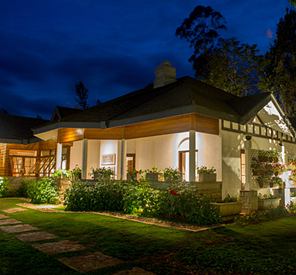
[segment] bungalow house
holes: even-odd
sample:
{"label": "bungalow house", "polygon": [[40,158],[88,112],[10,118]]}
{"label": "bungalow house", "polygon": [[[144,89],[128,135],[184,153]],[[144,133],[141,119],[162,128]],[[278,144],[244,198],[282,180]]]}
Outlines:
{"label": "bungalow house", "polygon": [[34,127],[34,136],[46,142],[52,141],[57,142],[56,153],[56,169],[63,168],[63,156],[64,148],[69,148],[68,167],[72,169],[78,166],[82,169],[82,178],[90,178],[91,168],[108,167],[113,170],[117,179],[126,179],[127,171],[150,169],[154,167],[161,169],[169,167],[179,169],[183,174],[186,181],[192,182],[198,180],[196,173],[196,166],[214,167],[217,172],[217,181],[222,182],[222,195],[238,196],[241,190],[247,191],[260,189],[252,177],[251,170],[251,159],[256,150],[276,150],[281,153],[283,162],[296,156],[295,135],[295,130],[272,94],[267,93],[238,97],[189,77],[176,78],[176,70],[168,62],[164,62],[156,70],[154,83],[136,91],[127,94],[80,112],[74,112],[44,125]]}
{"label": "bungalow house", "polygon": [[[155,80],[153,84],[83,111],[71,108],[57,107],[54,111],[50,122],[40,119],[0,114],[1,127],[0,134],[0,176],[32,176],[37,177],[50,175],[57,169],[72,169],[78,166],[82,169],[82,178],[90,178],[92,168],[107,167],[113,169],[116,179],[126,179],[128,172],[154,168],[163,169],[169,167],[179,169],[188,182],[198,181],[196,166],[214,167],[217,172],[217,180],[222,186],[222,196],[245,194],[246,200],[251,201],[250,196],[257,196],[257,192],[264,194],[270,193],[270,188],[261,188],[252,175],[251,163],[258,150],[270,151],[275,150],[281,154],[280,162],[284,163],[289,159],[296,158],[295,131],[290,121],[285,115],[274,97],[269,92],[249,96],[237,97],[189,77],[176,78],[176,70],[166,61],[157,68]],[[287,195],[291,186],[288,174],[283,174]]]}

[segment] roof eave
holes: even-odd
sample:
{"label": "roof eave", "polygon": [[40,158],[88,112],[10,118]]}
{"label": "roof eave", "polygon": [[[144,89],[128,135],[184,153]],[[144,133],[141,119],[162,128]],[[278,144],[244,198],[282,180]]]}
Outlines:
{"label": "roof eave", "polygon": [[57,129],[62,128],[106,128],[106,125],[104,121],[100,121],[102,122],[58,122],[54,123],[41,127],[33,129],[33,131],[34,135],[46,132]]}

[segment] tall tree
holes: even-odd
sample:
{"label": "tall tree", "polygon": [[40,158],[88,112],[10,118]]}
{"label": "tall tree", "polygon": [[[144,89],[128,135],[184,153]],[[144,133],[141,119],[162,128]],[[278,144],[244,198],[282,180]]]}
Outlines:
{"label": "tall tree", "polygon": [[84,110],[88,108],[88,89],[87,89],[82,81],[80,81],[75,85],[76,101],[83,111]]}
{"label": "tall tree", "polygon": [[263,89],[274,93],[280,100],[286,113],[291,116],[295,116],[296,108],[296,30],[296,13],[295,9],[287,9],[283,18],[281,18],[277,26],[276,37],[270,49],[265,56],[264,74],[261,80],[261,86]]}
{"label": "tall tree", "polygon": [[194,50],[189,60],[192,64],[197,78],[206,82],[216,87],[220,88],[237,95],[242,95],[256,90],[256,86],[257,80],[256,73],[258,65],[258,58],[256,45],[252,45],[244,44],[233,38],[229,39],[223,38],[222,31],[226,29],[226,25],[225,20],[221,13],[212,9],[211,7],[197,6],[176,30],[176,35],[182,39],[185,39]]}
{"label": "tall tree", "polygon": [[296,7],[296,0],[289,0],[290,4],[295,7]]}

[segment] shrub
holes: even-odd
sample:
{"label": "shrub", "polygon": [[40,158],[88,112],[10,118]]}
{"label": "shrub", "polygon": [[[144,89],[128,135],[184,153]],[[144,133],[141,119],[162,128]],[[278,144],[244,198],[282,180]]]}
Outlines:
{"label": "shrub", "polygon": [[10,194],[13,196],[20,197],[28,197],[28,186],[33,182],[37,180],[35,179],[22,179],[21,183],[20,181],[20,185],[19,187],[14,194]]}
{"label": "shrub", "polygon": [[58,193],[56,183],[54,179],[52,178],[41,178],[41,179],[29,182],[27,186],[27,194],[29,198],[30,198],[32,203],[40,204],[43,203],[57,203],[58,199]]}
{"label": "shrub", "polygon": [[165,168],[164,171],[164,181],[170,184],[176,184],[182,182],[182,175],[178,169],[169,168]]}
{"label": "shrub", "polygon": [[0,197],[3,197],[7,196],[8,192],[8,179],[4,177],[0,177]]}
{"label": "shrub", "polygon": [[127,185],[124,195],[124,212],[130,214],[138,214],[144,216],[151,217],[155,215],[158,210],[160,191],[155,189],[151,188],[149,184],[145,183],[134,185],[131,184]]}
{"label": "shrub", "polygon": [[238,198],[237,200],[237,197],[231,197],[228,193],[222,201],[224,203],[233,202],[237,202]]}
{"label": "shrub", "polygon": [[73,183],[71,187],[67,191],[65,195],[65,200],[66,210],[81,211],[123,211],[123,198],[125,190],[125,183],[121,182],[109,181],[105,181],[103,182],[90,183],[84,182],[77,182]]}
{"label": "shrub", "polygon": [[179,185],[176,190],[162,191],[151,188],[149,184],[145,183],[137,184],[129,182],[108,181],[94,183],[82,182],[75,182],[70,189],[66,192],[65,199],[66,210],[81,211],[115,211],[151,217],[157,217],[165,219],[202,225],[209,224],[214,224],[219,222],[219,216],[217,210],[210,203],[208,199],[198,196],[194,188],[185,187],[185,185]]}
{"label": "shrub", "polygon": [[211,205],[209,200],[205,197],[198,195],[195,188],[189,187],[179,188],[179,190],[170,190],[166,192],[161,192],[161,195],[159,199],[159,209],[157,214],[161,218],[194,224],[205,225],[214,224],[218,223],[220,219],[217,209]]}

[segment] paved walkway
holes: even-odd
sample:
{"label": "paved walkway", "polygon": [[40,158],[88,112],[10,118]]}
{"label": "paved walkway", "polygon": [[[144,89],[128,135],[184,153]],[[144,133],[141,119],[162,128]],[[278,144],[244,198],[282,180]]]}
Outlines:
{"label": "paved walkway", "polygon": [[[48,232],[40,230],[40,229],[29,224],[25,224],[18,220],[10,218],[8,214],[26,211],[27,209],[18,207],[20,208],[12,208],[3,210],[6,214],[0,214],[0,230],[7,233],[15,234],[16,238],[32,245],[36,249],[46,254],[51,255],[56,258],[65,265],[79,272],[83,273],[95,271],[105,268],[116,266],[120,267],[120,265],[125,263],[124,261],[104,254],[100,251],[92,252],[88,252],[86,247],[76,242],[68,240],[62,240],[57,236]],[[155,274],[137,267],[133,268],[128,270],[123,270],[113,273],[117,275],[151,275]],[[67,256],[67,253],[72,253],[74,252],[79,254],[75,256]]]}

